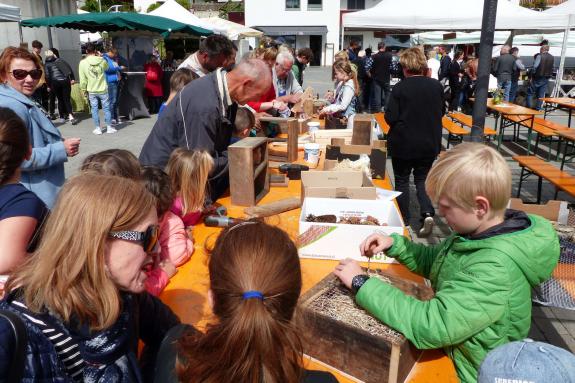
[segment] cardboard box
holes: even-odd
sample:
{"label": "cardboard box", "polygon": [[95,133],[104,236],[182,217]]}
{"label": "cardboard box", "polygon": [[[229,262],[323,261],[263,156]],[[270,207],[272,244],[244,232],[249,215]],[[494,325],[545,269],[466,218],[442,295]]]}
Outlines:
{"label": "cardboard box", "polygon": [[[404,231],[403,221],[394,201],[349,199],[311,198],[309,197],[304,200],[301,210],[299,226],[299,236],[298,244],[300,257],[307,258],[337,260],[351,258],[360,261],[368,260],[360,255],[359,246],[365,238],[377,231],[387,234],[395,233],[403,235]],[[309,214],[318,215],[332,214],[341,217],[365,217],[369,215],[378,219],[380,223],[384,223],[388,226],[359,225],[306,222],[306,218]],[[373,262],[386,263],[395,263],[394,259],[387,257],[383,254],[378,254],[371,258]]]}
{"label": "cardboard box", "polygon": [[528,214],[534,214],[539,215],[549,220],[563,224],[567,224],[569,214],[568,203],[564,201],[551,200],[544,204],[524,204],[520,198],[511,198],[508,207],[515,210],[523,211]]}
{"label": "cardboard box", "polygon": [[368,156],[370,160],[370,166],[373,178],[381,179],[385,179],[386,167],[386,160],[387,156],[386,141],[382,140],[373,141],[371,145],[358,145],[346,144],[345,141],[339,138],[333,138],[331,144],[326,146],[326,156],[323,168],[327,170],[334,167],[334,162],[340,162],[347,159],[354,161],[358,160],[363,153]]}
{"label": "cardboard box", "polygon": [[376,188],[371,179],[365,175],[362,171],[353,171],[307,171],[301,173],[301,183],[302,187],[301,196],[302,200],[307,197],[324,198],[370,199],[373,200],[377,198]]}

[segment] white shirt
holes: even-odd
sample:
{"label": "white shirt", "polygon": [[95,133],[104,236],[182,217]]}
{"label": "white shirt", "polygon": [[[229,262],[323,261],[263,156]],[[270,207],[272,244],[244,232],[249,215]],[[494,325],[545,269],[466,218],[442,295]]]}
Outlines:
{"label": "white shirt", "polygon": [[431,77],[435,79],[438,79],[438,74],[440,67],[440,61],[435,58],[430,58],[432,59],[428,59],[427,62],[428,67],[431,71]]}
{"label": "white shirt", "polygon": [[178,67],[178,69],[185,68],[187,68],[191,70],[200,77],[201,77],[205,76],[208,72],[204,69],[198,60],[197,56],[198,52],[195,52],[187,57]]}

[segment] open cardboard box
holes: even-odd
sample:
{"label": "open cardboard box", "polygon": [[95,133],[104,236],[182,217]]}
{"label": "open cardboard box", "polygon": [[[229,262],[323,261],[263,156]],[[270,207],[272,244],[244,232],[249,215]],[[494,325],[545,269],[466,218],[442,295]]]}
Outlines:
{"label": "open cardboard box", "polygon": [[376,188],[371,179],[362,171],[353,171],[307,171],[301,173],[301,194],[302,202],[306,197],[325,198],[369,199],[374,200],[377,198]]}
{"label": "open cardboard box", "polygon": [[375,140],[369,145],[358,145],[346,144],[344,140],[337,138],[333,138],[331,144],[326,146],[326,156],[324,164],[324,169],[327,170],[334,167],[337,163],[347,159],[354,161],[358,160],[362,154],[367,155],[370,160],[370,167],[374,178],[385,179],[387,151],[385,140]]}
{"label": "open cardboard box", "polygon": [[[360,254],[359,247],[363,240],[375,232],[379,231],[388,234],[396,233],[402,235],[404,231],[403,221],[394,201],[349,199],[313,198],[308,197],[304,200],[301,210],[299,229],[300,237],[298,243],[300,257],[307,258],[337,260],[351,258],[360,261],[368,260]],[[364,217],[370,215],[378,219],[380,223],[384,223],[388,226],[358,225],[306,222],[306,218],[309,214],[318,215],[334,214],[338,217]],[[373,262],[386,263],[395,263],[395,260],[380,253],[371,258]]]}
{"label": "open cardboard box", "polygon": [[551,200],[544,204],[524,204],[520,198],[511,198],[509,202],[508,207],[511,209],[523,211],[528,214],[534,214],[539,215],[549,220],[563,224],[567,224],[569,214],[568,203],[564,201]]}

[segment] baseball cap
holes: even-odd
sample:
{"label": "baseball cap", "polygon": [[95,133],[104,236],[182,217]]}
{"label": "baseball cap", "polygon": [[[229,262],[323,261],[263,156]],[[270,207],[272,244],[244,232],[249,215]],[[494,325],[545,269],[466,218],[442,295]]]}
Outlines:
{"label": "baseball cap", "polygon": [[563,349],[546,343],[534,341],[530,339],[526,339],[503,345],[489,352],[479,368],[478,383],[575,383],[575,355]]}

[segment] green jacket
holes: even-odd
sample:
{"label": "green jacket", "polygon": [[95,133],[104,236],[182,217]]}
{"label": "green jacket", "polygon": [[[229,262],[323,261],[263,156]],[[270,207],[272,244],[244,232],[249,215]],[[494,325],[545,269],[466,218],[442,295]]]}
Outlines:
{"label": "green jacket", "polygon": [[82,91],[86,91],[89,93],[107,93],[108,90],[105,71],[108,69],[108,64],[104,58],[94,55],[88,55],[79,63],[79,71],[80,87]]}
{"label": "green jacket", "polygon": [[403,334],[419,349],[433,349],[442,347],[454,362],[457,373],[462,382],[476,382],[478,368],[487,353],[498,346],[527,336],[531,321],[531,288],[546,280],[551,274],[558,261],[560,249],[557,235],[550,222],[539,216],[530,215],[525,228],[511,233],[495,235],[484,239],[469,240],[454,234],[438,245],[426,246],[416,244],[399,235],[393,235],[394,244],[386,254],[395,258],[412,271],[430,280],[436,296],[428,301],[421,301],[406,295],[398,289],[378,279],[369,278],[360,289],[356,297],[358,303],[380,320]]}

